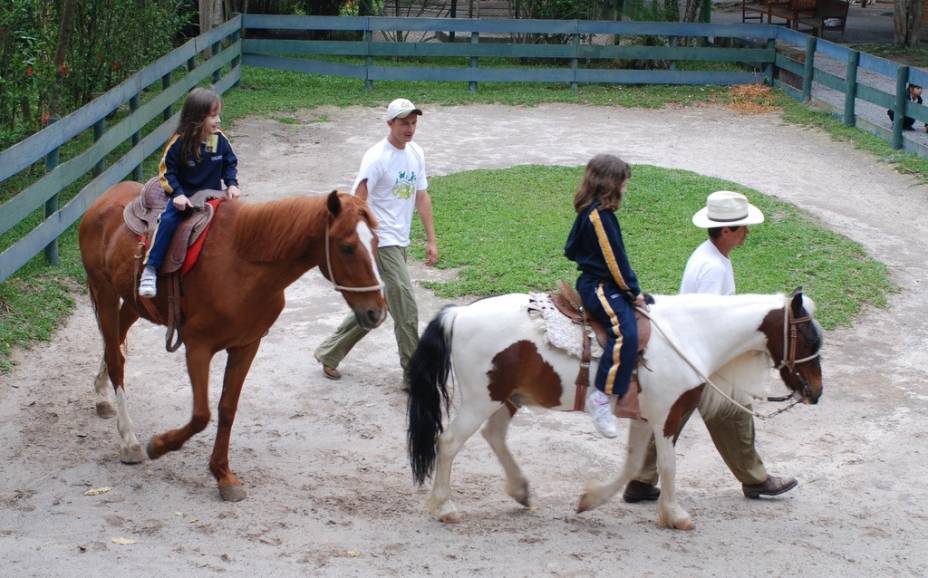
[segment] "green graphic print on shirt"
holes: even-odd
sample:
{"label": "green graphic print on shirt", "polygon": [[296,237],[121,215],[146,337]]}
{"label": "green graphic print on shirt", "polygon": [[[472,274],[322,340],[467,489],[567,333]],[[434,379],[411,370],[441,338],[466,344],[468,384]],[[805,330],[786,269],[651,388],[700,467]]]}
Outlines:
{"label": "green graphic print on shirt", "polygon": [[393,191],[395,196],[400,199],[409,199],[415,191],[416,177],[416,173],[413,171],[400,171],[393,187]]}

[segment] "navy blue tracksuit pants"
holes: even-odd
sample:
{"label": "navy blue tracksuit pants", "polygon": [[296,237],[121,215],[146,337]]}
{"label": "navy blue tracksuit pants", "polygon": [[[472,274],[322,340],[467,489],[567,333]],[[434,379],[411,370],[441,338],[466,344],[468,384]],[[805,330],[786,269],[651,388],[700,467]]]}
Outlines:
{"label": "navy blue tracksuit pants", "polygon": [[173,201],[169,200],[168,204],[160,218],[154,241],[146,259],[146,266],[150,266],[159,271],[165,255],[169,247],[174,234],[179,224],[191,214],[191,210],[179,211],[174,206]]}
{"label": "navy blue tracksuit pants", "polygon": [[595,379],[596,388],[610,395],[614,394],[622,396],[627,392],[637,355],[638,343],[637,323],[633,306],[615,284],[607,280],[595,279],[586,275],[581,275],[577,282],[577,288],[586,309],[591,315],[602,322],[607,329],[608,338]]}

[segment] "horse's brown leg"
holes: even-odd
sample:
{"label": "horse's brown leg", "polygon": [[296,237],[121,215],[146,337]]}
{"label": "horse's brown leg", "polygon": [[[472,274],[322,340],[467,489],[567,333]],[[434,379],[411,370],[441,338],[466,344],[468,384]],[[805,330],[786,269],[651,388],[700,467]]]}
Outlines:
{"label": "horse's brown leg", "polygon": [[[135,435],[131,419],[128,413],[124,383],[124,367],[125,357],[121,346],[131,322],[123,328],[119,311],[119,298],[115,291],[107,284],[96,282],[89,277],[90,291],[104,344],[104,356],[101,372],[105,368],[115,393],[116,402],[117,428],[121,438],[120,459],[123,463],[132,464],[144,461],[144,453]],[[108,409],[113,410],[108,398],[104,400],[98,399],[97,408],[98,415],[105,415]],[[99,373],[95,386],[99,394],[100,377]]]}
{"label": "horse's brown leg", "polygon": [[216,439],[210,462],[210,469],[217,480],[221,497],[226,501],[238,502],[246,497],[246,492],[237,476],[229,468],[228,454],[232,428],[243,383],[259,347],[260,339],[244,347],[228,349],[228,356],[219,408],[218,426]]}
{"label": "horse's brown leg", "polygon": [[208,348],[187,342],[186,347],[186,354],[187,368],[191,382],[193,394],[193,411],[190,421],[182,427],[153,436],[146,447],[148,455],[151,459],[156,459],[168,452],[179,450],[188,439],[204,429],[209,424],[210,416],[208,393],[209,365],[214,353]]}

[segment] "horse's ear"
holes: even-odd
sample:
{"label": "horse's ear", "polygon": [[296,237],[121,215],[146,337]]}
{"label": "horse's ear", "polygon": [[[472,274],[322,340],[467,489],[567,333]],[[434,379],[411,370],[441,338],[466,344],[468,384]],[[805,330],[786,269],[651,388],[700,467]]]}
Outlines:
{"label": "horse's ear", "polygon": [[334,190],[327,196],[327,206],[328,210],[333,216],[337,216],[341,209],[341,203],[338,194],[338,190]]}
{"label": "horse's ear", "polygon": [[791,307],[794,318],[801,316],[803,308],[803,300],[802,287],[800,286],[793,291],[791,295]]}

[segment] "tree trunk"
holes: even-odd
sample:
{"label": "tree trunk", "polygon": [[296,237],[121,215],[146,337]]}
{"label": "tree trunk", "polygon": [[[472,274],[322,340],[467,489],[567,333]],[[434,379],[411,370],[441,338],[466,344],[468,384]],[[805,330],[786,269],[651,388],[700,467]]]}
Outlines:
{"label": "tree trunk", "polygon": [[199,8],[199,15],[200,35],[223,23],[224,21],[224,11],[223,0],[199,0],[198,4]]}
{"label": "tree trunk", "polygon": [[922,0],[896,0],[894,7],[895,45],[915,48],[918,45],[921,25],[922,7]]}
{"label": "tree trunk", "polygon": [[75,5],[75,0],[62,0],[57,44],[53,62],[55,69],[56,80],[48,96],[48,113],[50,118],[59,116],[60,93],[65,89],[64,80],[68,73],[66,58],[67,53],[74,27]]}

